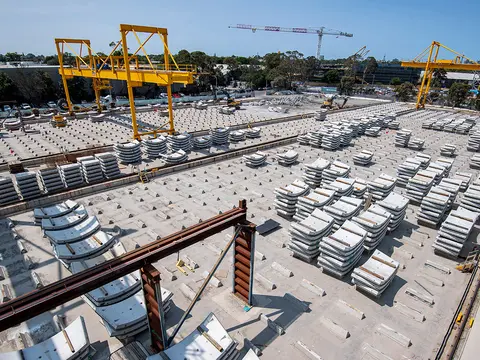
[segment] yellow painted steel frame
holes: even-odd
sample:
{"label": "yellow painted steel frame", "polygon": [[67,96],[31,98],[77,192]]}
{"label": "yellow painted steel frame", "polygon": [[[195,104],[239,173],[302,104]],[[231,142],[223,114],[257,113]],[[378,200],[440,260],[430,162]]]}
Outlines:
{"label": "yellow painted steel frame", "polygon": [[[67,79],[77,76],[92,78],[94,82],[94,87],[98,108],[101,109],[100,102],[100,90],[106,87],[104,80],[123,80],[127,82],[127,87],[132,120],[133,138],[140,140],[142,135],[156,135],[163,132],[167,132],[171,134],[175,133],[172,104],[172,91],[171,87],[173,83],[192,84],[197,73],[195,65],[183,64],[177,64],[168,47],[168,33],[166,28],[121,24],[120,28],[121,40],[117,42],[108,56],[100,56],[93,52],[89,40],[75,39],[55,39],[56,46],[60,65],[59,72],[61,76],[70,113],[74,113],[67,86]],[[167,91],[169,120],[169,129],[152,129],[148,131],[140,132],[137,124],[133,91],[133,87],[142,86],[144,82],[157,84],[166,87]],[[154,35],[158,35],[163,44],[164,54],[164,65],[154,66],[145,49],[145,45]],[[64,54],[65,46],[75,54],[75,64],[69,68],[64,65]],[[127,36],[130,33],[134,34],[139,46],[133,54],[128,54]],[[149,63],[146,67],[139,64],[137,55],[141,50]],[[123,56],[114,56],[113,54],[121,44]],[[137,33],[145,33],[150,35],[142,42]],[[80,52],[76,53],[70,44],[80,45]],[[88,49],[88,56],[82,57],[83,45]],[[173,65],[169,64],[171,58]]]}
{"label": "yellow painted steel frame", "polygon": [[[462,54],[461,54],[438,42],[434,41],[428,47],[413,60],[401,63],[402,67],[423,68],[424,72],[421,84],[418,90],[416,106],[417,109],[424,108],[430,88],[432,78],[435,69],[456,70],[480,71],[480,64]],[[456,55],[453,60],[445,60],[437,59],[439,51],[442,48]],[[421,60],[428,54],[427,61],[425,62]],[[465,63],[466,60],[470,63]]]}

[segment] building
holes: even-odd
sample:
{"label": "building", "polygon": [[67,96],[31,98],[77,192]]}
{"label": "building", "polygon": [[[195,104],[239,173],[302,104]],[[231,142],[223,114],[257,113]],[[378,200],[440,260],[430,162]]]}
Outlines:
{"label": "building", "polygon": [[[401,82],[410,82],[416,84],[420,78],[421,70],[419,69],[402,67],[400,64],[378,63],[378,67],[374,74],[366,74],[365,81],[371,84],[375,84],[379,83],[384,84],[389,84],[393,78],[399,78]],[[361,78],[363,77],[364,67],[366,65],[361,64],[357,65],[356,76]]]}

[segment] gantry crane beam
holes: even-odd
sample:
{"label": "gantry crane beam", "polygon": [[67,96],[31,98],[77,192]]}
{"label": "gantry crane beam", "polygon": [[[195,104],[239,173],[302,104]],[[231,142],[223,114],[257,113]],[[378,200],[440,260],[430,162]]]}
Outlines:
{"label": "gantry crane beam", "polygon": [[[60,66],[58,71],[61,75],[69,111],[73,115],[73,108],[68,89],[67,80],[76,77],[84,77],[93,79],[97,107],[101,112],[100,90],[106,87],[105,81],[114,80],[126,81],[127,85],[130,108],[132,118],[133,138],[140,140],[142,135],[146,135],[167,132],[171,134],[175,132],[172,105],[172,92],[171,87],[174,83],[189,84],[193,83],[197,72],[194,65],[178,65],[168,47],[168,32],[166,28],[121,24],[120,29],[121,38],[113,48],[108,56],[100,56],[92,50],[90,41],[85,39],[76,39],[56,38],[55,42]],[[166,87],[167,91],[169,119],[169,129],[159,128],[144,132],[139,132],[136,117],[133,88],[144,85],[143,83],[152,83]],[[163,46],[164,56],[164,63],[160,65],[154,65],[144,47],[155,34],[159,36]],[[129,53],[127,34],[133,34],[138,44],[133,54]],[[66,50],[72,51],[76,57],[73,65],[65,66],[64,57]],[[140,65],[138,61],[138,55],[141,51],[144,55],[149,65]],[[148,35],[146,40],[142,41],[137,33],[143,33]],[[121,56],[112,54],[118,50],[122,52]],[[72,44],[80,48],[78,52],[73,49]],[[83,49],[87,49],[87,55],[82,55]]]}
{"label": "gantry crane beam", "polygon": [[[131,251],[123,255],[90,268],[15,298],[0,305],[0,332],[10,328],[78,297],[143,267],[147,264],[151,264],[161,259],[233,226],[247,222],[247,211],[246,200],[240,200],[238,207],[231,209],[202,222]],[[253,282],[253,272],[249,281]]]}
{"label": "gantry crane beam", "polygon": [[318,37],[316,57],[319,61],[321,58],[321,47],[322,43],[323,35],[331,35],[349,37],[353,37],[353,34],[332,29],[327,29],[326,27],[312,28],[302,28],[298,27],[292,28],[287,27],[271,26],[260,26],[244,24],[236,24],[238,25],[229,26],[229,28],[233,28],[247,30],[251,30],[254,34],[257,30],[261,31],[276,32],[287,32],[303,34],[316,34]]}
{"label": "gantry crane beam", "polygon": [[[473,60],[465,56],[438,42],[434,41],[412,61],[402,61],[401,66],[403,67],[418,68],[424,69],[424,73],[421,84],[418,91],[416,106],[417,109],[424,108],[426,102],[434,72],[436,69],[469,71],[476,72],[480,70],[480,64]],[[440,49],[446,50],[450,53],[454,54],[453,60],[438,59]]]}

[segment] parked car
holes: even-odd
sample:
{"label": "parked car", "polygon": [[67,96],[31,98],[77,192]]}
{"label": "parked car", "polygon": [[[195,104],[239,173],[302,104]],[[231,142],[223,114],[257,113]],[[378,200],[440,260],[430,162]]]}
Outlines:
{"label": "parked car", "polygon": [[56,103],[53,101],[49,101],[47,104],[48,107],[51,108],[56,108]]}
{"label": "parked car", "polygon": [[6,112],[10,112],[12,110],[10,106],[9,105],[5,105],[3,108],[4,111]]}
{"label": "parked car", "polygon": [[23,103],[22,105],[21,103],[21,108],[22,110],[26,110],[31,109],[31,106],[29,104],[25,103]]}

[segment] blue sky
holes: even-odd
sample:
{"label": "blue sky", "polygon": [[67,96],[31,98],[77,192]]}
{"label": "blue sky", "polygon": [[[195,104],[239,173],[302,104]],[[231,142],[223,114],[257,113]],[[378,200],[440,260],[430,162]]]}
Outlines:
{"label": "blue sky", "polygon": [[[55,50],[53,39],[57,37],[89,38],[95,51],[109,52],[108,43],[119,39],[118,24],[123,23],[168,27],[171,50],[175,52],[181,49],[205,51],[210,54],[225,55],[237,54],[245,56],[277,51],[298,50],[306,55],[314,55],[316,50],[316,35],[258,32],[253,34],[248,30],[228,29],[228,25],[240,24],[269,25],[288,27],[325,27],[353,33],[354,38],[324,36],[322,54],[327,58],[348,57],[365,44],[372,55],[379,59],[386,58],[412,59],[434,40],[438,41],[476,60],[480,59],[480,49],[476,43],[479,26],[477,21],[480,10],[480,0],[395,0],[344,0],[340,1],[308,0],[243,0],[239,1],[193,0],[174,1],[152,0],[129,1],[125,0],[82,1],[56,0],[0,0],[2,17],[0,23],[0,53],[11,51],[40,54],[53,54]],[[154,52],[162,52],[158,42],[147,50]]]}

